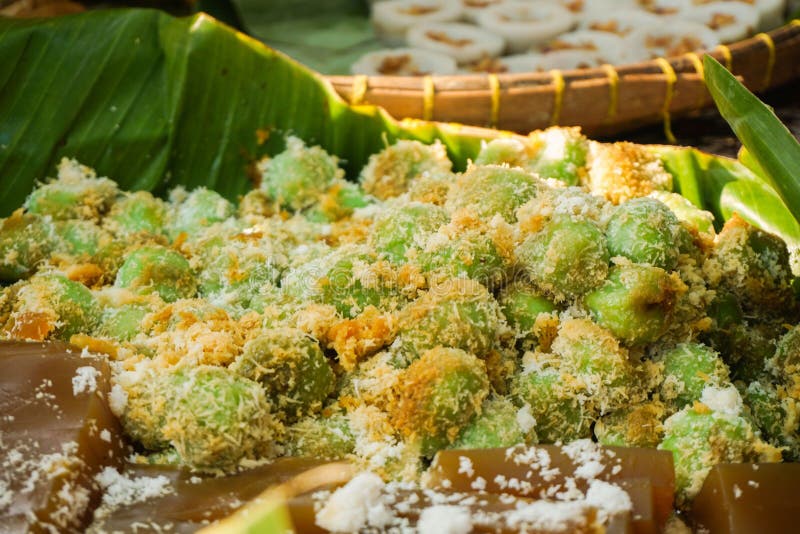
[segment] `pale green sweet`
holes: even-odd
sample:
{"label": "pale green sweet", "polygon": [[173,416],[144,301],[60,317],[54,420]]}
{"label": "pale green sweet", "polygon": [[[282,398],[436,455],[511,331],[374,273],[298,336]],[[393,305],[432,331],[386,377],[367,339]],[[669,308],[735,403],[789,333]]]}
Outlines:
{"label": "pale green sweet", "polygon": [[800,375],[800,326],[795,326],[779,338],[774,354],[767,361],[766,366],[773,376],[782,380],[786,380],[793,376]]}
{"label": "pale green sweet", "polygon": [[754,227],[735,215],[728,220],[716,239],[714,249],[703,267],[711,286],[715,288],[719,287],[735,295],[746,312],[751,310],[756,314],[763,317],[767,313],[777,316],[791,318],[792,323],[797,317],[797,303],[792,287],[793,277],[789,263],[789,254],[785,243],[777,237]]}
{"label": "pale green sweet", "polygon": [[778,447],[785,447],[784,458],[790,461],[796,461],[800,455],[800,402],[777,388],[767,380],[752,381],[743,392],[743,397],[746,404],[750,409],[750,414],[755,425],[762,433],[763,438]]}
{"label": "pale green sweet", "polygon": [[309,301],[332,305],[344,317],[352,318],[360,313],[368,306],[374,306],[381,310],[396,310],[407,301],[398,287],[397,273],[387,262],[378,260],[377,255],[367,247],[355,245],[340,247],[319,258],[310,261],[286,272],[282,280],[282,286],[287,295],[300,302]]}
{"label": "pale green sweet", "polygon": [[672,451],[675,468],[678,504],[686,504],[698,493],[711,467],[720,463],[738,463],[755,459],[754,449],[757,439],[750,424],[741,416],[709,409],[702,405],[698,407],[689,406],[669,417],[664,423],[665,436],[657,448]]}
{"label": "pale green sweet", "polygon": [[627,351],[621,347],[618,340],[608,331],[587,319],[569,319],[562,322],[552,346],[552,351],[559,359],[561,370],[573,376],[585,387],[586,391],[592,398],[593,403],[603,414],[624,407],[639,396],[638,387],[639,380]]}
{"label": "pale green sweet", "polygon": [[59,274],[37,274],[17,291],[12,320],[19,326],[31,320],[42,325],[48,338],[49,337],[68,341],[73,334],[92,332],[99,322],[100,312],[98,304],[90,290],[80,283],[71,280]]}
{"label": "pale green sweet", "polygon": [[428,350],[438,346],[458,348],[483,358],[494,348],[499,345],[499,339],[508,332],[508,327],[497,302],[484,286],[477,282],[466,279],[451,279],[435,287],[402,310],[399,319],[398,337],[392,348],[401,361],[412,361]]}
{"label": "pale green sweet", "polygon": [[682,343],[660,353],[657,359],[664,365],[664,380],[661,386],[661,395],[664,400],[671,403],[678,409],[699,400],[703,390],[707,385],[720,386],[729,383],[729,370],[716,351],[705,345],[698,343]]}
{"label": "pale green sweet", "polygon": [[55,248],[58,242],[51,219],[32,214],[26,214],[19,210],[7,218],[0,220],[0,281],[15,281],[32,275]]}
{"label": "pale green sweet", "polygon": [[410,249],[418,249],[422,247],[427,237],[450,220],[446,210],[436,205],[418,202],[403,202],[401,203],[387,203],[381,213],[374,221],[368,242],[380,255],[393,263],[398,264],[407,263],[406,252]]}
{"label": "pale green sweet", "polygon": [[91,220],[68,220],[66,221],[57,221],[55,225],[56,231],[60,237],[58,249],[80,261],[90,260],[100,252],[101,248],[108,245],[112,240],[112,236]]}
{"label": "pale green sweet", "polygon": [[529,173],[521,169],[492,165],[473,165],[457,178],[447,197],[445,208],[452,213],[462,210],[466,210],[478,217],[488,221],[497,214],[510,223],[516,222],[516,209],[537,194],[539,180]]}
{"label": "pale green sweet", "polygon": [[608,249],[610,256],[623,256],[636,263],[648,264],[671,271],[677,266],[679,251],[678,245],[683,226],[669,208],[657,200],[645,197],[633,199],[618,206],[609,221],[606,230]]}
{"label": "pale green sweet", "polygon": [[104,308],[98,331],[101,336],[108,337],[121,341],[129,341],[142,331],[142,323],[146,315],[153,311],[149,306],[139,303],[128,303],[115,307]]}
{"label": "pale green sweet", "polygon": [[493,288],[503,283],[506,279],[511,267],[511,260],[492,234],[476,228],[462,229],[454,236],[442,231],[430,235],[424,249],[410,262],[416,264],[426,275],[431,285],[452,278],[468,278]]}
{"label": "pale green sweet", "polygon": [[235,215],[235,208],[231,203],[216,192],[200,186],[188,193],[180,188],[173,190],[170,196],[172,204],[170,218],[168,222],[168,234],[174,239],[183,234],[192,237],[202,232],[208,227],[226,220]]}
{"label": "pale green sweet", "polygon": [[321,195],[316,203],[304,213],[306,217],[313,221],[324,223],[338,221],[352,215],[356,209],[363,208],[370,205],[374,200],[362,190],[360,186],[342,179],[336,179],[330,187]]}
{"label": "pale green sweet", "polygon": [[475,160],[476,165],[506,165],[513,167],[529,168],[534,160],[539,147],[529,139],[518,137],[502,137],[492,140],[482,146],[480,151]]}
{"label": "pale green sweet", "polygon": [[390,408],[393,424],[413,442],[418,442],[423,456],[430,457],[456,440],[460,431],[480,412],[482,404],[490,390],[489,382],[483,362],[475,356],[458,349],[438,347],[426,352],[406,369],[397,390],[397,397]]}
{"label": "pale green sweet", "polygon": [[534,440],[529,439],[526,434],[532,429],[522,430],[519,421],[519,409],[510,401],[503,397],[494,397],[484,402],[481,413],[474,418],[464,429],[457,440],[450,447],[454,449],[479,449],[509,447],[535,440],[535,432],[532,432]]}
{"label": "pale green sweet", "polygon": [[600,417],[596,422],[594,428],[594,434],[600,444],[608,446],[656,448],[663,438],[663,422],[666,416],[666,409],[659,401],[647,401],[642,403],[624,407]]}
{"label": "pale green sweet", "polygon": [[547,222],[539,232],[529,235],[515,251],[516,259],[534,283],[559,301],[577,297],[600,285],[607,276],[609,256],[603,233],[594,222],[587,220],[574,220],[568,217],[556,217]]}
{"label": "pale green sweet", "polygon": [[145,191],[128,192],[115,202],[103,222],[106,228],[114,234],[122,237],[140,233],[156,236],[164,235],[166,230],[168,205],[162,200]]}
{"label": "pale green sweet", "polygon": [[589,437],[591,433],[591,424],[597,415],[596,408],[575,388],[574,381],[567,379],[559,369],[552,367],[541,367],[524,371],[515,377],[512,384],[511,393],[517,405],[529,407],[529,412],[536,422],[535,430],[540,443],[568,442],[578,439]]}
{"label": "pale green sweet", "polygon": [[257,458],[271,449],[277,427],[270,414],[270,406],[260,385],[221,367],[201,365],[160,371],[144,377],[136,384],[128,388],[128,401],[125,413],[121,419],[126,432],[147,447],[158,451],[168,445],[175,449],[182,465],[197,468],[233,468],[244,458]]}
{"label": "pale green sweet", "polygon": [[685,289],[682,283],[662,269],[646,265],[630,264],[623,264],[612,267],[606,281],[597,289],[584,295],[584,303],[596,322],[609,330],[617,337],[633,345],[655,341],[666,332],[672,320],[676,299]]}
{"label": "pale green sweet", "polygon": [[685,224],[696,232],[705,234],[711,237],[715,237],[716,233],[713,223],[714,221],[714,215],[708,211],[703,210],[695,206],[691,201],[677,193],[662,191],[655,191],[648,196],[661,202],[667,206],[681,222]]}
{"label": "pale green sweet", "polygon": [[558,311],[556,305],[547,297],[527,283],[519,282],[509,285],[502,289],[498,298],[502,311],[510,326],[514,329],[517,338],[535,341],[533,330],[538,317],[542,314],[553,314]]}
{"label": "pale green sweet", "polygon": [[333,392],[335,385],[335,377],[331,368],[318,343],[302,331],[291,328],[278,328],[266,331],[246,344],[242,352],[229,367],[233,371],[261,384],[265,390],[269,401],[276,409],[276,417],[294,421],[303,416],[319,412],[325,399]]}
{"label": "pale green sweet", "polygon": [[183,298],[189,298],[195,295],[197,287],[196,281],[189,262],[179,253],[169,248],[158,246],[144,246],[130,253],[118,270],[115,282],[116,287],[126,288],[136,293],[143,294],[157,293],[165,302],[171,302]]}
{"label": "pale green sweet", "polygon": [[400,140],[370,157],[366,166],[362,169],[359,179],[365,191],[377,198],[383,200],[401,195],[407,191],[414,180],[426,175],[436,175],[449,173],[452,164],[447,155],[444,145],[438,142],[428,145],[413,140]]}
{"label": "pale green sweet", "polygon": [[95,172],[79,164],[74,160],[63,159],[59,165],[59,178],[39,186],[26,199],[24,206],[28,212],[40,215],[48,215],[56,220],[79,219],[96,220],[107,211],[118,191],[116,183],[106,178],[97,178]]}
{"label": "pale green sweet", "polygon": [[339,168],[337,158],[329,154],[319,146],[307,147],[303,141],[296,137],[287,137],[285,150],[274,157],[266,159],[259,163],[262,181],[261,188],[276,202],[281,206],[292,211],[298,211],[314,204],[322,194],[326,192],[336,180],[342,177],[343,173]]}
{"label": "pale green sweet", "polygon": [[334,414],[330,416],[307,417],[287,428],[285,448],[287,456],[293,456],[318,459],[333,460],[339,460],[344,459],[354,451],[355,441],[346,414]]}

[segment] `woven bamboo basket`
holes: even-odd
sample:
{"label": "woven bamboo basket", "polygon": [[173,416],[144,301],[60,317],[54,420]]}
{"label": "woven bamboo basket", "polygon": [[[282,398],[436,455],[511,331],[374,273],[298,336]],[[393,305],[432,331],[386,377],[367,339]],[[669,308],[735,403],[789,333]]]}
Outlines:
{"label": "woven bamboo basket", "polygon": [[[404,77],[392,76],[328,76],[329,81],[344,99],[354,104],[372,104],[381,106],[397,118],[413,118],[491,127],[524,133],[554,125],[581,126],[586,134],[597,136],[607,135],[664,119],[668,137],[670,117],[685,115],[711,104],[711,98],[704,84],[701,57],[696,52],[667,59],[661,58],[644,63],[577,70],[540,72],[520,74],[494,74]],[[725,65],[752,90],[758,92],[781,85],[800,77],[800,20],[794,20],[781,28],[729,45],[720,45],[709,53]]]}

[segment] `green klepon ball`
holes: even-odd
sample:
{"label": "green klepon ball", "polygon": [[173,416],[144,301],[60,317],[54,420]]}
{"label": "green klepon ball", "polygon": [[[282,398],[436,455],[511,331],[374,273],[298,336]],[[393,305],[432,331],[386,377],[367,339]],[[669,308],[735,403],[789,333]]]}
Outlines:
{"label": "green klepon ball", "polygon": [[19,209],[7,218],[0,220],[0,281],[15,281],[29,276],[37,270],[41,262],[48,258],[58,242],[51,219],[32,214],[25,214]]}
{"label": "green klepon ball", "polygon": [[91,291],[82,284],[71,280],[59,274],[36,274],[16,292],[16,299],[10,321],[12,337],[40,340],[52,338],[68,341],[72,335],[92,332],[99,322],[100,309]]}
{"label": "green klepon ball", "polygon": [[153,311],[147,305],[131,303],[122,305],[118,307],[104,309],[102,315],[99,331],[100,335],[122,341],[129,341],[143,330],[141,326],[146,315]]}
{"label": "green klepon ball", "polygon": [[443,230],[430,235],[423,249],[410,262],[416,264],[426,275],[429,285],[434,285],[445,280],[455,278],[468,278],[493,288],[504,283],[511,267],[511,259],[492,233],[475,228],[462,229],[455,235],[449,235]]}
{"label": "green klepon ball", "polygon": [[448,174],[453,164],[448,158],[445,146],[438,142],[428,145],[412,140],[401,140],[370,157],[367,164],[362,170],[359,179],[365,191],[377,198],[383,200],[398,196],[406,192],[414,181],[427,175]]}
{"label": "green klepon ball", "polygon": [[596,410],[576,386],[574,379],[554,367],[538,367],[525,370],[514,378],[511,389],[511,394],[517,404],[524,407],[528,405],[528,411],[535,421],[535,431],[540,443],[568,442],[578,439],[589,437],[591,433],[591,424],[596,416]]}
{"label": "green klepon ball", "polygon": [[230,366],[231,370],[261,384],[265,391],[270,402],[276,409],[276,416],[294,421],[303,416],[319,412],[325,399],[333,392],[335,385],[335,377],[331,368],[318,343],[302,331],[291,328],[276,328],[268,331],[248,342],[242,352]]}
{"label": "green klepon ball", "polygon": [[688,199],[677,193],[662,191],[655,191],[648,196],[663,203],[672,211],[679,221],[685,224],[695,232],[714,237],[716,234],[713,223],[714,219],[713,214],[697,207]]}
{"label": "green klepon ball", "polygon": [[664,380],[661,386],[662,399],[673,404],[679,409],[700,399],[703,390],[707,385],[720,386],[728,383],[729,379],[728,369],[717,352],[705,345],[698,343],[682,343],[660,353],[657,359],[664,365]]}
{"label": "green klepon ball", "polygon": [[766,367],[769,372],[778,379],[785,380],[794,375],[800,375],[800,326],[795,326],[779,338],[773,357],[767,359]]}
{"label": "green klepon ball", "polygon": [[702,395],[703,402],[687,407],[668,418],[664,423],[665,436],[658,448],[673,452],[676,479],[678,505],[689,503],[699,491],[711,467],[720,463],[738,463],[757,460],[760,456],[762,461],[779,461],[780,453],[761,441],[754,433],[750,423],[740,414],[741,399],[733,386],[723,389],[710,387]]}
{"label": "green klepon ball", "polygon": [[449,216],[445,209],[436,205],[418,202],[387,202],[384,209],[373,224],[368,243],[383,257],[395,264],[407,263],[406,252],[410,249],[419,249],[423,247],[427,237],[449,221]]}
{"label": "green klepon ball", "polygon": [[194,468],[209,468],[232,469],[243,459],[255,459],[270,451],[277,427],[270,413],[270,406],[260,385],[221,367],[200,365],[164,370],[143,377],[135,384],[127,387],[128,402],[121,420],[127,433],[146,447],[161,450],[168,444],[176,450],[182,465]]}
{"label": "green klepon ball", "polygon": [[559,357],[560,370],[571,374],[584,386],[594,405],[603,413],[626,406],[636,398],[639,380],[627,350],[621,347],[618,340],[609,332],[588,319],[568,319],[561,323],[556,337],[552,344],[552,352]]}
{"label": "green klepon ball", "polygon": [[332,305],[343,317],[352,318],[358,315],[368,306],[374,306],[380,310],[388,311],[397,309],[408,300],[400,292],[396,271],[388,262],[378,260],[375,253],[364,246],[353,245],[339,247],[322,256],[288,271],[284,274],[281,284],[286,294],[301,302],[308,301]]}
{"label": "green klepon ball", "polygon": [[800,454],[800,413],[800,400],[790,397],[783,388],[777,388],[768,381],[763,380],[751,382],[743,392],[744,403],[750,408],[750,415],[757,428],[762,432],[762,436],[773,445],[779,447],[786,447],[783,452],[784,458],[790,461],[797,461]]}
{"label": "green klepon ball", "polygon": [[355,439],[352,433],[347,416],[343,414],[334,414],[330,416],[307,417],[290,426],[286,430],[286,441],[284,445],[287,456],[292,456],[330,460],[343,460],[355,450]]}
{"label": "green klepon ball", "polygon": [[343,172],[339,169],[337,158],[329,154],[319,146],[307,147],[301,139],[289,136],[286,141],[286,149],[274,157],[263,160],[258,164],[262,179],[261,188],[275,201],[283,207],[292,211],[298,211],[314,204],[319,198],[338,179],[342,178]]}
{"label": "green klepon ball", "polygon": [[141,233],[157,236],[165,234],[167,221],[168,205],[162,200],[145,191],[129,192],[116,201],[103,222],[107,230],[118,236],[128,236]]}
{"label": "green klepon ball", "polygon": [[40,215],[48,215],[57,220],[78,219],[97,220],[107,211],[118,191],[116,183],[106,178],[97,178],[93,170],[81,165],[77,161],[64,158],[59,165],[59,175],[57,179],[37,187],[26,200],[24,206],[28,212]]}
{"label": "green klepon ball", "polygon": [[458,349],[438,347],[426,352],[406,369],[401,378],[394,402],[390,409],[393,422],[400,431],[412,441],[420,443],[422,456],[432,457],[437,451],[450,445],[457,439],[460,432],[481,410],[482,403],[489,393],[490,388],[485,366],[477,357]]}
{"label": "green klepon ball", "polygon": [[440,346],[458,348],[483,358],[494,348],[499,345],[500,338],[507,332],[508,328],[498,304],[486,288],[479,283],[468,279],[451,279],[435,287],[402,310],[399,317],[398,336],[391,349],[398,354],[400,361],[412,361],[428,350]]}
{"label": "green klepon ball", "polygon": [[304,212],[304,216],[312,221],[321,223],[338,221],[352,215],[356,209],[363,208],[373,203],[374,199],[370,197],[362,190],[360,186],[342,179],[337,179],[319,198],[317,202]]}
{"label": "green klepon ball", "polygon": [[488,220],[497,215],[509,222],[516,222],[516,209],[537,194],[539,180],[524,170],[495,165],[473,166],[459,176],[448,194],[445,208],[451,212],[465,209],[482,219]]}
{"label": "green klepon ball", "polygon": [[646,265],[631,264],[615,265],[609,272],[608,278],[601,287],[585,295],[584,302],[596,322],[609,330],[617,337],[633,345],[655,341],[666,332],[671,322],[677,298],[686,289],[682,282],[662,269]]}
{"label": "green klepon ball", "polygon": [[206,228],[216,223],[222,222],[235,215],[235,207],[230,202],[214,191],[201,187],[188,193],[180,188],[173,190],[170,196],[172,207],[172,211],[168,226],[168,234],[174,239],[184,233],[189,236],[196,236]]}
{"label": "green klepon ball", "polygon": [[503,313],[509,324],[513,328],[518,339],[535,340],[534,329],[538,317],[543,314],[550,315],[557,313],[557,308],[550,298],[546,297],[528,283],[514,283],[502,289],[498,299]]}
{"label": "green klepon ball", "polygon": [[179,299],[192,297],[196,292],[196,281],[189,263],[181,254],[169,248],[158,246],[144,246],[130,253],[118,271],[116,277],[115,286],[125,288],[140,294],[158,293],[165,302],[173,302]]}
{"label": "green klepon ball", "polygon": [[643,403],[625,407],[600,417],[595,424],[594,433],[599,443],[608,446],[656,448],[663,438],[663,422],[666,416],[666,408],[658,401],[648,401]]}
{"label": "green klepon ball", "polygon": [[61,239],[58,247],[59,251],[67,254],[79,260],[85,260],[90,259],[98,253],[103,246],[107,246],[112,240],[112,236],[92,221],[82,220],[69,220],[65,221],[58,221],[55,223],[58,234]]}
{"label": "green klepon ball", "polygon": [[678,239],[683,227],[677,218],[667,206],[657,200],[650,198],[635,198],[618,206],[608,223],[606,230],[606,236],[609,254],[613,256],[623,256],[636,263],[649,264],[670,271],[676,268],[679,254]]}
{"label": "green klepon ball", "polygon": [[573,220],[568,217],[559,217],[549,220],[540,231],[527,237],[516,250],[516,258],[531,279],[538,287],[552,295],[558,301],[580,296],[601,284],[607,275],[609,256],[604,235],[595,223],[587,220]]}
{"label": "green klepon ball", "polygon": [[535,422],[529,414],[520,414],[520,409],[507,399],[502,397],[491,398],[484,402],[482,410],[463,430],[460,437],[449,447],[455,449],[479,449],[508,447],[536,440],[529,440],[527,436],[532,429]]}

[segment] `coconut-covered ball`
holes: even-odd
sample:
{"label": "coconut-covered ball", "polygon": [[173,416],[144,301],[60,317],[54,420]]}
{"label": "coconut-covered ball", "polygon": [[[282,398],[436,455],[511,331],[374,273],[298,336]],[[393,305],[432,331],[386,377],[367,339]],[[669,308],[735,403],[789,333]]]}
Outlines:
{"label": "coconut-covered ball", "polygon": [[171,192],[170,197],[171,204],[170,209],[170,215],[167,228],[169,236],[174,239],[183,234],[193,237],[201,233],[208,227],[226,220],[236,214],[233,204],[216,192],[203,187],[199,187],[189,192],[181,188],[177,188]]}
{"label": "coconut-covered ball", "polygon": [[491,397],[484,402],[481,412],[464,428],[459,437],[450,447],[454,449],[478,449],[507,447],[536,441],[535,422],[530,414],[518,408],[508,399],[504,397]]}
{"label": "coconut-covered ball", "polygon": [[627,142],[609,144],[590,142],[587,160],[588,164],[587,184],[592,193],[602,196],[617,205],[634,198],[647,196],[656,191],[671,191],[673,176],[666,171],[658,155],[648,147]]}
{"label": "coconut-covered ball", "polygon": [[611,268],[607,280],[598,288],[585,295],[584,302],[596,322],[609,330],[617,337],[632,345],[655,341],[667,331],[673,318],[673,314],[678,297],[685,291],[686,287],[676,273],[670,274],[660,268],[647,265],[631,264],[620,264]]}
{"label": "coconut-covered ball", "polygon": [[261,189],[281,206],[292,211],[298,211],[312,205],[339,179],[343,178],[343,172],[338,166],[338,159],[318,146],[309,147],[298,137],[287,137],[285,150],[272,158],[266,158],[257,164],[262,178]]}
{"label": "coconut-covered ball", "polygon": [[727,367],[716,351],[703,344],[690,342],[679,344],[662,352],[657,356],[657,360],[663,364],[664,381],[661,385],[661,393],[662,399],[679,409],[698,400],[707,385],[722,386],[729,383],[729,373]]}
{"label": "coconut-covered ball", "polygon": [[448,194],[445,208],[451,212],[462,210],[468,210],[481,219],[489,220],[497,214],[509,222],[516,222],[516,209],[537,194],[539,180],[531,174],[521,169],[494,165],[473,165],[464,173],[459,176]]}
{"label": "coconut-covered ball", "polygon": [[477,282],[467,279],[452,279],[432,288],[425,294],[402,310],[399,318],[398,337],[391,349],[404,361],[412,361],[428,350],[440,345],[449,347],[458,348],[483,358],[494,348],[498,346],[502,337],[508,334],[508,327],[497,302],[484,286]]}
{"label": "coconut-covered ball", "polygon": [[600,285],[607,276],[609,256],[604,235],[598,226],[590,220],[576,220],[569,217],[556,217],[547,222],[539,232],[529,235],[517,248],[515,252],[517,260],[534,283],[558,301],[577,297]]}
{"label": "coconut-covered ball", "polygon": [[71,280],[59,274],[36,274],[17,290],[12,312],[5,328],[12,338],[36,340],[57,339],[68,341],[72,335],[82,333],[91,333],[99,323],[100,309],[92,293],[82,284]]}
{"label": "coconut-covered ball", "polygon": [[233,469],[243,458],[252,459],[271,454],[274,439],[279,428],[272,418],[264,391],[259,384],[222,367],[199,365],[143,373],[138,380],[123,386],[127,394],[127,404],[121,419],[127,433],[147,448],[158,450],[166,445],[173,447],[179,456],[181,464],[194,468],[210,468]]}
{"label": "coconut-covered ball", "polygon": [[32,214],[27,214],[18,209],[7,218],[0,220],[0,281],[15,281],[29,276],[35,272],[39,266],[50,254],[56,246],[58,242],[52,222],[50,218]]}
{"label": "coconut-covered ball", "polygon": [[548,339],[542,339],[551,335],[551,326],[558,323],[558,310],[552,299],[546,296],[527,282],[516,282],[505,287],[501,290],[498,299],[503,313],[508,323],[513,329],[517,339],[522,340],[525,348],[531,348],[543,342],[549,346]]}
{"label": "coconut-covered ball", "polygon": [[617,207],[609,221],[606,230],[606,236],[609,254],[613,256],[623,256],[636,263],[648,264],[671,271],[677,266],[679,251],[680,236],[684,229],[679,220],[666,205],[652,198],[636,198],[622,204]]}
{"label": "coconut-covered ball", "polygon": [[168,218],[168,204],[147,191],[128,192],[114,203],[103,222],[106,229],[116,236],[126,237],[138,234],[157,236],[165,235]]}
{"label": "coconut-covered ball", "polygon": [[329,363],[316,341],[300,330],[292,328],[277,328],[266,331],[246,344],[242,352],[230,366],[231,370],[261,384],[265,390],[269,401],[276,409],[276,416],[293,421],[303,416],[319,412],[325,400],[335,387],[335,377]]}
{"label": "coconut-covered ball", "polygon": [[419,249],[424,246],[428,236],[450,220],[445,209],[434,204],[413,202],[387,202],[382,211],[374,221],[368,242],[380,255],[395,264],[407,263],[406,252],[411,249]]}
{"label": "coconut-covered ball", "polygon": [[414,181],[427,175],[447,174],[451,171],[452,164],[447,155],[444,145],[438,142],[428,145],[413,140],[400,140],[370,157],[367,164],[362,170],[360,176],[360,181],[365,191],[379,199],[383,200],[401,195],[406,192]]}
{"label": "coconut-covered ball", "polygon": [[396,397],[390,411],[393,423],[411,441],[420,443],[422,455],[429,457],[456,440],[462,428],[471,421],[476,414],[480,413],[483,401],[488,396],[490,388],[485,366],[480,359],[460,349],[437,347],[426,352],[406,369],[395,393]]}
{"label": "coconut-covered ball", "polygon": [[608,446],[656,448],[663,438],[664,430],[663,425],[667,411],[663,404],[658,401],[647,401],[624,407],[600,417],[596,422],[594,428],[594,433],[599,443]]}
{"label": "coconut-covered ball", "polygon": [[63,158],[59,164],[57,179],[44,184],[36,188],[26,199],[24,206],[28,212],[40,215],[47,215],[57,220],[77,219],[98,220],[107,211],[118,192],[117,183],[107,178],[98,178],[94,170],[80,164],[76,161]]}
{"label": "coconut-covered ball", "polygon": [[190,298],[196,293],[197,285],[194,274],[188,261],[179,253],[172,249],[160,246],[144,246],[130,253],[118,271],[115,282],[116,287],[126,288],[136,293],[144,294],[157,293],[165,302],[173,302],[182,298]]}
{"label": "coconut-covered ball", "polygon": [[331,460],[337,460],[344,459],[353,452],[355,445],[355,439],[351,430],[347,416],[337,413],[330,416],[307,417],[286,428],[286,441],[284,445],[287,455],[300,457]]}

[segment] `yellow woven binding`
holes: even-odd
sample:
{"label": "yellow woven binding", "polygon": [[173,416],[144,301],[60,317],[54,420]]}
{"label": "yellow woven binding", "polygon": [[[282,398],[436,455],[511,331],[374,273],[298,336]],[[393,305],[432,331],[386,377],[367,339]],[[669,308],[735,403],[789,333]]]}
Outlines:
{"label": "yellow woven binding", "polygon": [[353,81],[350,102],[353,105],[360,105],[364,103],[367,90],[368,90],[368,76],[364,75],[357,75],[353,77]]}
{"label": "yellow woven binding", "polygon": [[605,122],[610,122],[616,117],[618,106],[618,102],[619,76],[617,71],[613,65],[605,64],[601,66],[606,73],[609,85],[609,104],[606,117]]}
{"label": "yellow woven binding", "polygon": [[766,69],[763,81],[762,82],[762,88],[766,89],[770,86],[776,58],[775,44],[771,36],[763,32],[754,36],[764,42],[768,50],[768,57]]}
{"label": "yellow woven binding", "polygon": [[670,143],[676,143],[676,139],[672,131],[671,126],[670,107],[674,94],[674,87],[677,80],[677,76],[674,69],[666,59],[662,57],[654,60],[659,66],[666,78],[667,83],[665,93],[665,97],[662,109],[662,114],[664,122],[664,132],[667,139]]}
{"label": "yellow woven binding", "polygon": [[[685,57],[692,63],[697,75],[699,76],[702,83],[704,83],[705,79],[705,75],[704,68],[702,61],[698,55],[693,52],[685,53]],[[700,94],[696,105],[700,108],[705,101],[705,91],[700,93]]]}
{"label": "yellow woven binding", "polygon": [[730,49],[727,45],[721,44],[716,47],[717,51],[718,49],[724,60],[724,65],[728,71],[732,71],[732,54]]}
{"label": "yellow woven binding", "polygon": [[563,96],[565,88],[565,81],[561,70],[555,69],[550,71],[553,80],[553,84],[555,92],[554,97],[554,105],[550,125],[555,126],[559,124],[563,103]]}
{"label": "yellow woven binding", "polygon": [[432,76],[426,75],[423,79],[423,120],[431,120],[433,116],[435,92],[435,85]]}
{"label": "yellow woven binding", "polygon": [[800,27],[800,19],[793,19],[790,23],[791,26],[795,26]]}
{"label": "yellow woven binding", "polygon": [[488,82],[490,90],[490,94],[491,104],[489,121],[490,127],[497,128],[499,119],[500,99],[500,83],[497,75],[493,73],[488,73]]}

